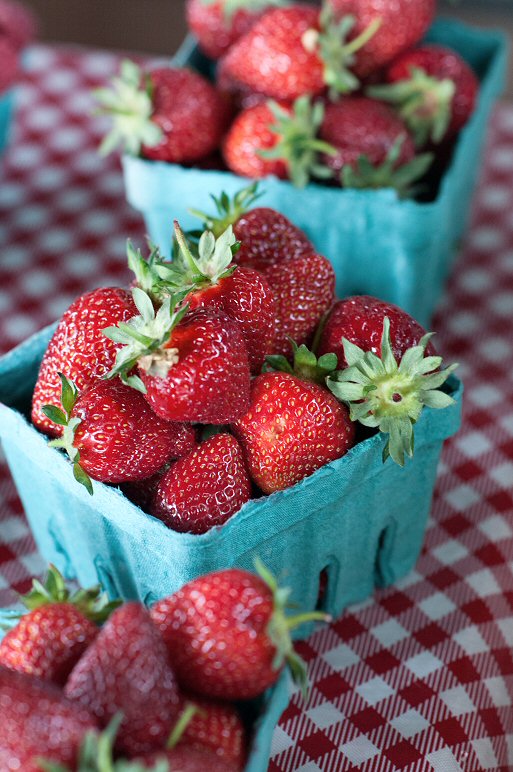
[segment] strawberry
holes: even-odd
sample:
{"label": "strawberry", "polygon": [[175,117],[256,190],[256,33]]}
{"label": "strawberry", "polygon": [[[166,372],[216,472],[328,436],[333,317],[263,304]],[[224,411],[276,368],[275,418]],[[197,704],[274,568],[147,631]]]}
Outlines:
{"label": "strawberry", "polygon": [[62,576],[54,566],[50,566],[45,585],[34,579],[31,592],[20,599],[29,611],[21,614],[16,626],[7,633],[0,643],[0,666],[23,672],[62,686],[81,655],[98,634],[97,623],[104,621],[119,602],[108,603],[99,586],[70,594]]}
{"label": "strawberry", "polygon": [[425,333],[419,324],[399,308],[367,296],[346,299],[335,304],[323,330],[318,347],[319,353],[334,352],[346,369],[327,375],[327,386],[337,398],[347,403],[350,408],[351,419],[371,428],[376,428],[389,436],[383,452],[384,461],[390,456],[400,467],[405,464],[405,455],[412,457],[414,449],[414,426],[424,407],[445,408],[455,401],[447,394],[439,389],[458,365],[452,365],[441,372],[442,358],[435,355],[431,342],[432,333]]}
{"label": "strawberry", "polygon": [[325,164],[338,173],[342,172],[341,183],[346,187],[395,187],[398,191],[406,193],[411,184],[425,173],[433,160],[429,153],[415,158],[415,145],[404,122],[384,103],[362,96],[351,96],[327,105],[323,122],[320,131],[320,137],[336,149],[336,155],[324,155]]}
{"label": "strawberry", "polygon": [[244,34],[248,31],[267,8],[280,4],[280,0],[186,0],[186,16],[188,26],[197,39],[200,47],[206,55],[213,59],[218,59]]}
{"label": "strawberry", "polygon": [[437,45],[423,45],[403,54],[394,61],[385,73],[385,77],[389,85],[372,87],[368,92],[387,101],[395,106],[415,137],[418,146],[423,146],[430,142],[437,144],[454,137],[468,121],[474,109],[479,89],[479,82],[471,67],[453,50]]}
{"label": "strawberry", "polygon": [[96,96],[104,112],[112,116],[114,123],[113,129],[101,145],[101,153],[108,153],[120,143],[129,154],[136,155],[141,154],[144,158],[174,163],[192,163],[210,155],[219,145],[229,119],[228,104],[222,95],[204,78],[191,70],[168,67],[157,68],[144,76],[138,66],[127,60],[122,63],[121,74],[113,80],[111,89],[101,89],[96,92]]}
{"label": "strawberry", "polygon": [[245,731],[244,725],[235,706],[227,703],[190,695],[186,698],[196,709],[185,729],[180,739],[180,746],[185,745],[199,750],[206,749],[212,752],[220,759],[235,766],[237,770],[243,770],[247,753]]}
{"label": "strawberry", "polygon": [[62,437],[51,442],[50,446],[64,449],[73,463],[74,477],[85,486],[89,493],[93,493],[90,477],[103,482],[114,483],[145,479],[152,476],[170,459],[179,457],[195,445],[195,433],[192,427],[182,423],[165,421],[153,412],[142,395],[119,380],[99,380],[80,395],[74,384],[62,375],[62,410],[53,406],[43,408],[47,416],[65,428]]}
{"label": "strawberry", "polygon": [[251,492],[251,485],[245,465],[243,453],[235,438],[225,432],[213,436],[203,442],[186,456],[172,465],[162,478],[158,486],[151,513],[171,528],[179,532],[204,533],[211,528],[223,524],[249,500]]}
{"label": "strawberry", "polygon": [[[218,424],[229,423],[231,416],[243,414],[249,402],[249,387],[250,375],[246,345],[239,325],[224,313],[208,308],[200,308],[188,314],[188,307],[179,304],[183,294],[172,298],[168,295],[156,314],[148,294],[136,287],[133,293],[140,315],[117,327],[110,328],[104,332],[114,340],[125,344],[118,354],[115,366],[111,369],[108,378],[119,374],[125,383],[141,391],[153,410],[160,416],[170,421],[185,421]],[[137,364],[137,374],[130,374]]]}
{"label": "strawberry", "polygon": [[434,18],[436,7],[436,0],[372,0],[328,0],[337,18],[347,18],[349,14],[354,20],[353,34],[357,36],[363,33],[370,25],[377,24],[377,30],[356,53],[352,68],[358,78],[365,78],[387,64],[404,51],[414,46],[423,36]]}
{"label": "strawberry", "polygon": [[267,372],[255,378],[252,384],[250,408],[246,414],[231,426],[245,453],[251,477],[264,493],[270,493],[287,488],[309,476],[322,466],[344,455],[354,443],[354,426],[350,420],[348,412],[323,386],[302,380],[289,372]]}
{"label": "strawberry", "polygon": [[34,16],[28,8],[20,3],[14,2],[11,0],[0,0],[0,36],[5,39],[18,51],[28,45],[36,36],[36,21]]}
{"label": "strawberry", "polygon": [[139,278],[138,285],[148,289],[152,297],[163,297],[167,294],[186,291],[189,309],[208,308],[222,311],[238,323],[246,344],[251,373],[259,373],[275,333],[275,302],[274,295],[266,279],[252,268],[238,268],[231,253],[238,248],[231,225],[216,239],[211,231],[206,231],[201,235],[198,245],[198,257],[194,257],[179,224],[175,221],[175,231],[179,252],[173,262],[165,262],[153,250],[148,262],[143,260],[142,256],[131,248],[131,266]]}
{"label": "strawberry", "polygon": [[38,758],[49,758],[57,764],[65,764],[75,769],[80,744],[85,733],[96,728],[96,720],[87,710],[69,701],[55,685],[44,682],[32,676],[0,667],[0,704],[2,708],[2,719],[0,723],[0,770],[19,770],[23,772],[40,772],[42,768],[38,762]]}
{"label": "strawberry", "polygon": [[50,341],[41,363],[32,401],[32,421],[38,429],[52,436],[59,436],[62,432],[62,428],[51,421],[43,412],[43,406],[48,404],[56,406],[60,405],[61,389],[60,371],[74,382],[79,390],[83,391],[96,380],[105,375],[114,364],[118,345],[104,336],[102,331],[107,326],[126,321],[136,313],[136,308],[129,292],[120,288],[109,287],[96,289],[84,294],[74,301],[62,317]]}
{"label": "strawberry", "polygon": [[18,51],[10,40],[5,38],[0,37],[0,94],[10,88],[17,79],[19,68],[19,58]]}
{"label": "strawberry", "polygon": [[167,662],[166,649],[146,610],[139,604],[130,601],[115,611],[103,627],[95,640],[71,672],[65,688],[66,697],[95,715],[101,726],[106,726],[116,713],[122,710],[123,717],[115,745],[119,752],[131,755],[153,751],[164,746],[179,710],[179,697],[173,672]]}
{"label": "strawberry", "polygon": [[305,681],[304,665],[293,649],[289,631],[305,621],[326,620],[326,615],[316,612],[286,618],[284,612],[289,592],[277,587],[275,580],[260,563],[259,570],[264,578],[240,569],[229,569],[202,576],[188,583],[173,595],[157,602],[150,611],[152,619],[161,631],[180,685],[192,692],[210,697],[229,700],[250,699],[261,694],[278,679],[285,662],[291,667],[296,677]]}
{"label": "strawberry", "polygon": [[120,487],[126,497],[132,501],[137,506],[145,512],[149,513],[160,481],[165,473],[170,467],[171,463],[166,463],[163,468],[150,477],[143,480],[124,483]]}
{"label": "strawberry", "polygon": [[276,99],[290,102],[304,95],[320,95],[329,87],[332,93],[346,92],[357,87],[358,82],[350,70],[354,61],[355,52],[367,43],[379,27],[379,20],[374,19],[370,26],[349,43],[345,41],[352,29],[353,20],[347,17],[336,24],[329,6],[320,11],[317,7],[305,3],[269,10],[229,50],[221,62],[223,80]]}

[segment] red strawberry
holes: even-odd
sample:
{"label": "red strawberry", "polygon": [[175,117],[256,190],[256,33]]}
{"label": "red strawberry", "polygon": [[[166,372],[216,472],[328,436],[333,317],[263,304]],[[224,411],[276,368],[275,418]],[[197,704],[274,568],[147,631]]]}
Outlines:
{"label": "red strawberry", "polygon": [[61,390],[60,371],[74,382],[79,390],[83,391],[96,380],[105,375],[114,364],[118,345],[103,335],[103,329],[120,321],[125,322],[136,313],[136,307],[129,292],[120,288],[109,287],[97,289],[78,297],[64,314],[51,340],[41,363],[32,401],[32,421],[38,429],[52,436],[59,436],[62,432],[62,428],[50,421],[42,410],[44,405],[60,405]]}
{"label": "red strawberry", "polygon": [[394,61],[386,73],[386,79],[390,85],[373,87],[369,92],[390,102],[398,108],[399,112],[415,137],[418,145],[422,146],[430,141],[436,143],[453,138],[468,121],[474,109],[479,89],[479,81],[470,66],[453,50],[437,45],[424,45],[407,52]]}
{"label": "red strawberry", "polygon": [[230,569],[206,575],[189,582],[173,595],[157,602],[151,610],[151,616],[163,635],[173,667],[181,686],[198,694],[229,700],[248,699],[258,696],[277,681],[285,661],[294,669],[297,676],[304,675],[303,666],[293,648],[289,632],[294,626],[308,620],[326,619],[325,615],[316,612],[287,619],[283,613],[289,592],[279,589],[269,572],[259,566],[265,580],[241,569]]}
{"label": "red strawberry", "polygon": [[167,67],[156,69],[144,76],[134,62],[126,61],[122,64],[121,74],[112,82],[112,89],[102,89],[96,92],[97,98],[106,113],[112,115],[114,126],[102,145],[102,152],[110,152],[117,144],[122,143],[128,153],[136,155],[141,154],[144,158],[175,163],[193,163],[211,154],[219,145],[229,118],[229,110],[226,100],[206,79],[191,70]]}
{"label": "red strawberry", "polygon": [[7,633],[0,643],[0,665],[41,678],[63,686],[70,671],[98,633],[97,623],[105,620],[118,603],[107,603],[99,587],[78,591],[71,595],[61,575],[54,566],[50,566],[47,579],[44,586],[35,579],[30,593],[20,599],[30,611],[22,614],[16,626]]}
{"label": "red strawberry", "polygon": [[80,395],[72,383],[63,377],[62,401],[63,411],[50,405],[44,408],[46,415],[64,427],[62,438],[52,441],[51,446],[65,449],[73,463],[74,476],[93,494],[90,477],[103,482],[114,483],[145,479],[152,476],[169,460],[175,458],[191,449],[195,443],[195,433],[192,427],[182,423],[165,421],[153,412],[144,398],[139,392],[118,380],[99,380]]}
{"label": "red strawberry", "polygon": [[[36,24],[35,17],[26,6],[11,0],[0,0],[0,35],[8,41],[18,51],[27,45],[35,38],[36,32]],[[0,69],[3,73],[3,65]]]}
{"label": "red strawberry", "polygon": [[106,726],[116,713],[122,711],[123,717],[116,743],[117,749],[130,755],[152,751],[164,745],[175,722],[179,707],[179,698],[173,672],[167,662],[166,649],[146,610],[137,603],[127,603],[112,614],[103,627],[96,639],[72,671],[65,688],[66,696],[95,715],[101,726]]}
{"label": "red strawberry", "polygon": [[247,754],[245,732],[245,728],[235,706],[224,702],[192,696],[187,701],[197,708],[179,741],[181,745],[186,745],[200,750],[207,749],[212,752],[220,759],[228,763],[233,763],[237,770],[243,769]]}
{"label": "red strawberry", "polygon": [[[184,421],[219,424],[228,423],[233,415],[242,415],[249,402],[249,383],[250,375],[246,345],[239,325],[224,313],[207,308],[200,308],[186,315],[188,306],[182,306],[178,311],[176,304],[180,297],[166,298],[156,315],[150,297],[138,287],[132,291],[141,315],[120,328],[112,327],[104,333],[127,345],[120,350],[115,367],[110,371],[109,377],[119,374],[124,382],[141,391],[152,408],[158,415],[170,421]],[[137,364],[138,375],[129,375]]]}
{"label": "red strawberry", "polygon": [[268,97],[264,94],[254,91],[249,87],[244,84],[238,82],[230,73],[224,59],[221,59],[218,63],[216,69],[216,85],[219,91],[225,95],[229,100],[236,112],[250,108],[267,101]]}
{"label": "red strawberry", "polygon": [[163,468],[153,475],[145,480],[129,482],[125,483],[120,486],[125,496],[145,512],[149,513],[160,482],[164,474],[168,471],[170,464],[165,464]]}
{"label": "red strawberry", "polygon": [[19,69],[19,65],[18,61],[19,57],[18,51],[10,40],[5,38],[0,37],[0,94],[9,89],[17,79]]}
{"label": "red strawberry", "polygon": [[186,5],[186,16],[188,26],[197,39],[202,50],[212,59],[217,59],[225,53],[233,43],[249,30],[266,9],[280,3],[278,0],[217,0],[187,0]]}
{"label": "red strawberry", "polygon": [[365,78],[387,64],[404,51],[415,45],[423,36],[434,18],[436,7],[436,0],[373,0],[329,0],[337,18],[351,16],[356,20],[352,33],[358,36],[372,24],[378,22],[379,26],[374,35],[358,50],[352,69],[359,78]]}
{"label": "red strawberry", "polygon": [[173,464],[160,481],[151,511],[154,516],[162,520],[172,529],[180,532],[203,533],[215,526],[223,524],[249,500],[251,492],[251,484],[246,470],[243,453],[235,438],[228,434],[222,433],[213,436],[203,442],[188,455]]}
{"label": "red strawberry", "polygon": [[60,764],[65,764],[75,769],[80,744],[86,732],[95,729],[96,721],[88,711],[65,698],[57,687],[31,676],[0,667],[0,705],[2,706],[0,726],[0,770],[17,770],[24,772],[41,772],[38,758],[46,758]]}
{"label": "red strawberry", "polygon": [[398,307],[367,296],[349,298],[335,304],[321,335],[318,350],[321,355],[325,352],[334,352],[345,369],[327,376],[327,385],[337,398],[347,403],[350,408],[351,419],[390,435],[383,452],[383,461],[390,457],[401,466],[405,465],[405,455],[412,456],[414,448],[414,426],[424,407],[443,408],[455,402],[448,394],[439,390],[457,365],[453,365],[440,372],[442,358],[435,355],[430,339],[433,334],[426,334],[418,323]]}

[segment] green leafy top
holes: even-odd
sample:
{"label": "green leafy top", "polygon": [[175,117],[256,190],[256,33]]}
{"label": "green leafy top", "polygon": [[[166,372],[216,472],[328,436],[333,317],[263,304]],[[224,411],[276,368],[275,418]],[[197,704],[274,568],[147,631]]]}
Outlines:
{"label": "green leafy top", "polygon": [[162,138],[162,130],[151,118],[153,111],[152,93],[153,89],[151,80],[149,76],[144,77],[140,68],[133,62],[129,60],[123,60],[120,75],[112,79],[111,88],[96,89],[94,95],[101,106],[99,112],[110,115],[113,120],[113,128],[103,141],[100,147],[101,154],[107,154],[113,150],[119,145],[123,146],[125,151],[132,155],[138,155],[143,144],[152,147],[158,144]]}
{"label": "green leafy top", "polygon": [[164,379],[171,368],[178,360],[178,350],[167,346],[173,330],[182,320],[189,308],[183,301],[186,293],[182,292],[165,298],[160,308],[156,313],[149,294],[137,287],[132,290],[133,299],[140,314],[124,322],[119,322],[117,326],[112,326],[104,329],[103,334],[108,338],[123,345],[118,349],[114,366],[104,377],[108,379],[119,376],[123,383],[145,394],[147,389],[140,377],[131,371],[137,364],[150,374]]}
{"label": "green leafy top", "polygon": [[268,128],[279,138],[272,148],[257,151],[263,158],[283,160],[287,166],[289,178],[295,187],[301,188],[307,185],[311,177],[326,179],[332,176],[332,171],[318,160],[319,153],[324,153],[330,155],[336,155],[337,151],[333,146],[326,142],[317,138],[317,134],[324,117],[324,105],[320,102],[312,102],[309,96],[304,95],[297,98],[292,107],[292,112],[272,100],[268,100],[266,103],[273,116],[274,120]]}
{"label": "green leafy top", "polygon": [[270,369],[288,373],[304,380],[315,382],[321,385],[325,385],[326,377],[336,370],[338,362],[336,354],[332,353],[327,353],[318,358],[305,344],[298,346],[296,342],[289,338],[290,343],[293,351],[293,361],[292,365],[284,355],[270,355],[266,357],[266,369]]}
{"label": "green leafy top", "polygon": [[417,156],[409,162],[398,166],[402,146],[405,140],[405,134],[399,136],[391,148],[382,164],[373,165],[366,155],[360,156],[355,167],[346,164],[341,171],[341,183],[344,188],[363,189],[374,189],[391,188],[396,190],[400,198],[405,198],[415,194],[416,190],[414,184],[424,176],[432,164],[435,156],[431,153],[425,153]]}
{"label": "green leafy top", "polygon": [[343,340],[344,352],[348,367],[327,377],[327,386],[339,400],[346,402],[350,408],[351,420],[358,421],[365,426],[375,428],[390,436],[383,452],[383,462],[390,456],[399,465],[404,467],[405,455],[412,457],[414,450],[414,426],[424,407],[443,408],[455,403],[451,396],[439,390],[457,366],[456,363],[441,371],[442,358],[438,356],[425,356],[425,351],[433,333],[425,334],[417,345],[407,350],[398,365],[392,350],[389,319],[385,317],[381,345],[381,358],[371,352],[366,352],[346,339]]}
{"label": "green leafy top", "polygon": [[80,464],[80,452],[74,445],[75,433],[82,420],[76,416],[72,417],[72,411],[79,397],[79,393],[75,383],[62,374],[58,373],[61,383],[61,403],[62,409],[53,405],[45,405],[42,409],[45,415],[54,423],[63,427],[62,435],[57,439],[53,440],[48,443],[50,447],[63,448],[73,463],[73,473],[76,480],[85,487],[89,494],[93,496],[93,486],[89,476]]}
{"label": "green leafy top", "polygon": [[437,144],[441,142],[446,134],[452,118],[452,105],[456,88],[454,82],[449,79],[438,79],[427,74],[421,67],[410,67],[411,78],[391,84],[374,86],[368,88],[366,93],[370,96],[390,103],[398,108],[399,114],[413,134],[418,147],[423,147],[430,140]]}
{"label": "green leafy top", "polygon": [[230,225],[235,225],[239,219],[263,194],[258,188],[258,180],[250,185],[240,190],[231,199],[224,191],[217,197],[211,194],[210,197],[213,201],[217,211],[216,215],[209,215],[200,210],[190,208],[189,212],[202,220],[204,229],[211,231],[217,239]]}

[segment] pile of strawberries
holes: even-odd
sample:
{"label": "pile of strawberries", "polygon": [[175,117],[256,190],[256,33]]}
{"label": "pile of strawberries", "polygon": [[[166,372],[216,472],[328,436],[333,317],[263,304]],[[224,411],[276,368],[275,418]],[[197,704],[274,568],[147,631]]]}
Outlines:
{"label": "pile of strawberries", "polygon": [[437,0],[399,0],[387,3],[370,0],[325,0],[322,10],[314,4],[278,2],[274,0],[187,0],[187,20],[203,51],[217,61],[214,84],[192,70],[165,67],[143,74],[135,64],[126,61],[112,88],[98,91],[98,98],[106,112],[113,116],[114,128],[102,147],[107,151],[122,142],[127,152],[149,159],[228,170],[255,179],[270,175],[289,180],[301,188],[312,179],[325,184],[356,188],[394,187],[401,195],[413,194],[437,157],[440,169],[450,156],[453,140],[472,114],[480,85],[470,66],[454,51],[444,46],[419,43],[434,18]]}
{"label": "pile of strawberries", "polygon": [[17,81],[20,65],[20,57],[23,50],[34,38],[36,30],[34,17],[24,6],[11,0],[0,0],[0,95],[11,87]]}
{"label": "pile of strawberries", "polygon": [[[199,534],[223,524],[251,498],[288,488],[342,455],[370,432],[381,430],[389,436],[385,454],[401,465],[413,454],[413,428],[424,406],[443,408],[454,400],[440,389],[454,368],[440,369],[441,361],[423,328],[402,309],[365,295],[334,301],[334,272],[328,260],[317,253],[305,234],[274,209],[255,206],[256,184],[236,194],[232,202],[223,194],[216,202],[217,216],[201,215],[207,228],[198,236],[186,236],[175,222],[174,260],[166,262],[154,247],[147,259],[129,243],[128,258],[136,277],[131,290],[118,287],[99,288],[79,297],[64,314],[43,357],[33,396],[32,419],[37,428],[54,438],[50,444],[68,452],[76,479],[93,492],[92,479],[121,486],[131,499],[174,530]],[[367,429],[357,432],[356,421]]]}
{"label": "pile of strawberries", "polygon": [[235,568],[199,577],[148,610],[137,602],[108,602],[99,587],[70,593],[58,571],[51,566],[45,586],[34,579],[32,591],[22,599],[28,609],[0,642],[0,769],[28,772],[95,772],[144,770],[194,772],[242,772],[247,756],[250,731],[236,703],[255,699],[276,682],[286,664],[305,688],[305,666],[293,649],[289,631],[305,620],[326,620],[321,613],[285,617],[287,590],[280,589],[264,567],[259,565],[260,576]]}

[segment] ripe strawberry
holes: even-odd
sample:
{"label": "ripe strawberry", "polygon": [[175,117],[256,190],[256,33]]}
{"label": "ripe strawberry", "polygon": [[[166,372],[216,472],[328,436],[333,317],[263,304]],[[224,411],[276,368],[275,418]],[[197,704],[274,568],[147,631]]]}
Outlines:
{"label": "ripe strawberry", "polygon": [[103,627],[95,640],[72,671],[65,688],[66,696],[95,715],[101,726],[106,726],[116,713],[122,710],[123,716],[116,742],[117,751],[131,755],[153,751],[164,745],[175,722],[179,708],[179,697],[173,672],[167,662],[166,649],[146,610],[141,605],[131,602],[116,610]]}
{"label": "ripe strawberry", "polygon": [[233,43],[249,30],[266,9],[279,4],[280,0],[186,0],[186,16],[188,26],[197,39],[200,47],[206,55],[213,59],[218,59],[228,50]]}
{"label": "ripe strawberry", "polygon": [[329,170],[318,162],[318,155],[321,151],[328,154],[334,152],[332,147],[326,142],[316,139],[316,134],[323,120],[324,110],[322,103],[311,104],[307,95],[297,99],[292,106],[282,102],[267,101],[244,110],[236,117],[228,132],[223,145],[223,155],[228,168],[239,175],[255,178],[260,178],[272,175],[282,179],[290,179],[296,187],[304,187],[312,176],[323,178],[330,176]]}
{"label": "ripe strawberry", "polygon": [[66,699],[57,687],[32,676],[0,667],[0,704],[2,708],[2,718],[0,722],[0,770],[18,770],[25,772],[41,772],[38,758],[47,758],[75,769],[80,744],[85,733],[96,728],[96,722],[93,716],[86,710]]}
{"label": "ripe strawberry", "polygon": [[304,679],[304,665],[293,649],[289,631],[305,621],[326,620],[326,616],[317,612],[286,618],[284,612],[288,594],[283,588],[279,590],[273,578],[261,564],[258,568],[264,579],[241,569],[230,569],[209,574],[189,582],[173,595],[157,602],[150,611],[152,619],[161,631],[180,686],[207,697],[230,700],[249,699],[259,695],[276,682],[286,661],[298,679]]}
{"label": "ripe strawberry", "polygon": [[289,102],[303,95],[320,95],[329,87],[332,93],[346,92],[357,87],[358,82],[350,70],[354,61],[355,52],[367,43],[379,26],[378,20],[374,20],[370,26],[349,43],[345,41],[352,29],[353,20],[346,18],[335,24],[331,10],[326,6],[322,12],[317,7],[307,4],[294,4],[287,7],[268,10],[228,51],[221,64],[224,81],[234,83],[278,100]]}
{"label": "ripe strawberry", "polygon": [[51,339],[41,363],[32,401],[32,421],[38,429],[52,436],[59,436],[62,432],[62,428],[51,421],[43,412],[43,406],[48,404],[56,406],[60,405],[61,389],[60,372],[75,383],[79,390],[83,391],[96,380],[105,375],[114,364],[118,345],[104,336],[102,331],[105,327],[129,320],[137,311],[129,292],[120,288],[109,287],[96,289],[81,296],[75,300],[62,317]]}
{"label": "ripe strawberry", "polygon": [[8,39],[0,37],[0,94],[10,88],[17,79],[19,68],[19,54],[12,42]]}
{"label": "ripe strawberry", "polygon": [[350,408],[351,419],[371,428],[376,428],[390,436],[383,452],[384,462],[389,456],[401,466],[405,465],[405,455],[412,456],[414,448],[414,426],[424,407],[443,408],[455,402],[448,394],[438,390],[457,366],[453,365],[440,372],[442,358],[435,355],[430,339],[433,333],[425,333],[420,325],[400,308],[366,296],[339,301],[334,307],[322,332],[318,349],[321,354],[327,351],[334,352],[347,368],[327,376],[327,385],[337,398],[347,403]]}
{"label": "ripe strawberry", "polygon": [[206,749],[212,752],[220,759],[228,763],[233,763],[237,770],[243,770],[247,753],[245,731],[244,725],[235,706],[225,702],[202,698],[195,696],[187,696],[187,701],[195,707],[196,711],[187,725],[179,741],[180,746],[185,745],[199,750]]}
{"label": "ripe strawberry", "polygon": [[118,380],[99,380],[80,396],[73,383],[62,376],[62,410],[53,406],[43,408],[47,416],[64,427],[62,437],[49,443],[53,447],[63,448],[68,454],[73,463],[74,477],[85,486],[89,493],[93,493],[90,477],[103,482],[114,483],[145,479],[152,476],[169,460],[188,452],[195,445],[195,432],[191,426],[181,423],[173,423],[163,420],[152,411],[141,394]]}
{"label": "ripe strawberry", "polygon": [[222,433],[213,436],[203,442],[186,456],[171,466],[159,483],[151,512],[172,529],[181,532],[204,533],[214,526],[222,525],[250,499],[251,485],[245,465],[243,453],[235,438],[228,434]]}
{"label": "ripe strawberry", "polygon": [[169,470],[171,463],[166,463],[163,468],[150,477],[143,480],[124,483],[120,487],[126,497],[144,511],[149,513],[160,481],[165,473]]}
{"label": "ripe strawberry", "polygon": [[179,251],[177,257],[171,262],[164,262],[154,250],[147,262],[131,248],[131,267],[135,271],[139,286],[148,290],[152,297],[162,298],[169,294],[186,291],[189,309],[208,308],[222,311],[238,323],[246,344],[251,373],[260,373],[265,358],[275,334],[275,302],[274,295],[266,279],[252,268],[238,268],[231,253],[238,248],[231,225],[216,239],[211,231],[206,231],[201,235],[198,245],[198,257],[194,257],[188,244],[177,222],[175,222],[175,233]]}
{"label": "ripe strawberry", "polygon": [[352,32],[357,36],[375,23],[379,25],[376,32],[356,54],[352,69],[359,78],[365,78],[386,65],[402,52],[414,46],[423,36],[434,18],[436,7],[436,0],[376,0],[329,0],[337,18],[352,16],[355,22]]}
{"label": "ripe strawberry", "polygon": [[144,158],[174,163],[193,163],[211,154],[219,145],[229,119],[228,104],[222,95],[204,78],[191,70],[168,67],[156,69],[145,75],[132,61],[123,61],[120,75],[112,81],[112,89],[100,89],[95,94],[104,111],[113,117],[114,127],[102,144],[101,152],[108,153],[121,143],[129,154],[136,155],[141,154]]}
{"label": "ripe strawberry", "polygon": [[390,85],[373,87],[369,92],[389,102],[395,106],[413,134],[419,147],[431,141],[436,144],[454,137],[465,125],[473,112],[479,89],[479,82],[471,67],[453,50],[437,45],[424,45],[405,53],[392,63],[385,74],[386,79]]}
{"label": "ripe strawberry", "polygon": [[[224,424],[232,420],[231,416],[243,414],[249,403],[249,387],[250,375],[246,345],[239,325],[227,315],[213,309],[201,308],[187,314],[188,306],[177,306],[184,294],[166,298],[156,314],[149,296],[139,288],[134,288],[134,298],[141,315],[131,319],[129,323],[106,330],[105,334],[117,341],[125,344],[118,354],[117,360],[108,377],[119,374],[124,382],[141,391],[156,414],[170,421],[183,421],[218,424]],[[137,364],[138,375],[129,375]]]}
{"label": "ripe strawberry", "polygon": [[63,686],[74,665],[99,632],[95,623],[103,622],[119,603],[108,603],[99,586],[70,594],[62,576],[54,566],[51,566],[44,586],[35,579],[30,593],[20,599],[29,611],[20,615],[19,621],[5,636],[0,643],[0,665]]}
{"label": "ripe strawberry", "polygon": [[0,0],[0,35],[13,45],[15,49],[19,51],[30,43],[36,37],[36,21],[34,16],[28,8],[20,3],[9,0]]}

